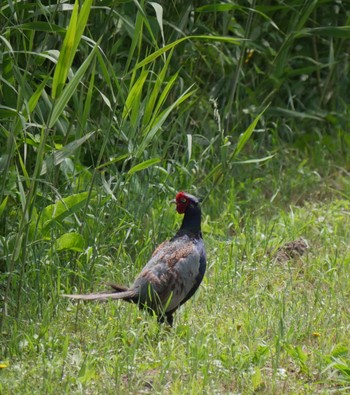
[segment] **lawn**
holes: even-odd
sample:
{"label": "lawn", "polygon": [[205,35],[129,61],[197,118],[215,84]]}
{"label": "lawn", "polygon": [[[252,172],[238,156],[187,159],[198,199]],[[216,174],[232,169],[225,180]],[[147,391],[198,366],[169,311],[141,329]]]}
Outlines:
{"label": "lawn", "polygon": [[[347,393],[350,389],[349,317],[350,255],[348,244],[350,229],[350,202],[333,193],[323,200],[304,200],[302,204],[291,204],[287,207],[280,207],[264,199],[260,208],[247,210],[235,221],[229,222],[237,213],[235,205],[230,200],[216,201],[221,212],[216,218],[204,213],[215,211],[203,203],[204,216],[203,229],[208,255],[209,267],[204,281],[195,297],[178,311],[173,329],[157,324],[155,318],[137,310],[135,306],[120,302],[94,303],[76,303],[62,298],[54,299],[49,297],[42,302],[42,315],[38,318],[14,322],[2,336],[9,339],[8,352],[12,355],[2,361],[0,393],[91,394],[101,393],[206,394],[282,394],[312,394]],[[128,262],[126,253],[123,262],[115,263],[113,251],[99,260],[94,288],[103,289],[101,282],[113,279],[127,282],[146,260],[154,243],[148,239],[145,244],[137,243],[140,252],[135,263]],[[307,241],[309,248],[301,255],[278,257],[278,248],[301,237]],[[173,211],[173,206],[160,206],[160,210]],[[119,265],[127,267],[122,273],[117,269]],[[344,179],[338,172],[337,181]],[[327,188],[324,182],[320,187]]]}

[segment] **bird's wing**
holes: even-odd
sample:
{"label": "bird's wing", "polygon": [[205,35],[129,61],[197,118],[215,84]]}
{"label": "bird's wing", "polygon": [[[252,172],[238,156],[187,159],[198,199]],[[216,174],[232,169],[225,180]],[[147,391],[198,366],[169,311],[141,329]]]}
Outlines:
{"label": "bird's wing", "polygon": [[181,302],[181,306],[183,304],[192,297],[199,287],[202,281],[206,271],[206,253],[204,245],[202,240],[201,239],[197,241],[196,246],[197,244],[197,249],[200,255],[200,263],[197,278],[196,276],[195,282],[193,286],[186,296]]}
{"label": "bird's wing", "polygon": [[[186,297],[195,284],[199,272],[200,262],[200,255],[198,250],[192,240],[186,236],[178,239],[164,243],[157,249],[151,259],[139,275],[131,289],[136,289],[140,297],[140,301],[155,309],[157,304],[162,306],[167,312],[177,308]],[[150,292],[150,289],[157,294]]]}

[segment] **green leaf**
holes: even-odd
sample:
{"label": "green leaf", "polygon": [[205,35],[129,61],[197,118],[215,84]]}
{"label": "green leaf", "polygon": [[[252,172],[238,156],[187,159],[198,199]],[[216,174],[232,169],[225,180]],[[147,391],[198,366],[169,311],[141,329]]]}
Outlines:
{"label": "green leaf", "polygon": [[15,117],[19,115],[17,110],[9,107],[0,105],[0,119],[12,117]]}
{"label": "green leaf", "polygon": [[305,1],[304,5],[300,8],[299,15],[295,18],[296,24],[295,28],[296,32],[300,31],[302,28],[307,22],[310,16],[314,10],[317,5],[318,1],[319,0],[308,0],[310,1]]}
{"label": "green leaf", "polygon": [[287,117],[305,119],[310,119],[320,121],[326,121],[326,117],[322,115],[319,115],[302,112],[287,109],[278,107],[271,107],[269,111],[269,114],[286,116]]}
{"label": "green leaf", "polygon": [[155,119],[159,116],[159,113],[160,109],[166,100],[169,94],[171,89],[178,79],[178,73],[177,71],[170,79],[163,88],[159,98],[155,107],[151,114],[153,114],[151,123],[153,124]]}
{"label": "green leaf", "polygon": [[55,249],[59,252],[64,250],[68,250],[80,252],[84,251],[85,245],[85,241],[81,234],[73,232],[69,232],[71,233],[66,233],[61,236],[56,240],[54,245]]}
{"label": "green leaf", "polygon": [[77,48],[82,35],[85,29],[89,16],[93,0],[84,0],[84,2],[82,2],[82,4],[78,18],[77,25],[77,36],[75,39],[75,52]]}
{"label": "green leaf", "polygon": [[36,21],[38,22],[30,22],[17,25],[13,28],[21,31],[24,30],[29,30],[46,32],[59,33],[65,33],[66,31],[67,30],[62,27],[51,23]]}
{"label": "green leaf", "polygon": [[[157,78],[151,93],[148,99],[145,107],[143,120],[145,125],[147,125],[151,118],[155,119],[158,115],[158,111],[168,95],[167,94],[174,83],[177,77],[178,73],[176,73],[166,85],[165,87],[163,86],[167,73],[169,69],[169,65],[172,55],[173,51],[172,49],[161,71],[157,76]],[[157,105],[155,109],[155,104],[158,97],[161,89],[163,90],[158,100]]]}
{"label": "green leaf", "polygon": [[0,205],[0,218],[7,204],[8,198],[8,196],[6,196]]}
{"label": "green leaf", "polygon": [[317,35],[326,37],[343,38],[350,38],[350,26],[325,26],[327,27],[307,28],[303,29],[299,31],[296,35],[296,37],[300,37],[313,35]]}
{"label": "green leaf", "polygon": [[222,175],[223,170],[221,169],[223,168],[222,163],[219,163],[206,175],[203,181],[203,185],[204,184],[210,180],[211,178],[216,179],[220,178]]}
{"label": "green leaf", "polygon": [[134,25],[128,20],[124,20],[125,27],[129,32],[129,34],[132,38],[131,44],[128,50],[128,58],[126,62],[125,69],[125,73],[129,69],[130,65],[134,60],[134,56],[137,58],[134,54],[137,47],[140,48],[142,45],[143,33],[144,19],[141,13],[137,12]]}
{"label": "green leaf", "polygon": [[191,91],[193,84],[173,103],[157,117],[157,119],[152,123],[152,127],[147,132],[144,138],[138,148],[136,153],[136,157],[140,157],[148,145],[152,140],[155,136],[158,131],[159,131],[169,115],[173,110],[194,93],[194,91]]}
{"label": "green leaf", "polygon": [[252,375],[252,382],[254,390],[258,390],[262,383],[262,379],[261,370],[257,367],[256,367],[253,374]]}
{"label": "green leaf", "polygon": [[22,112],[25,119],[28,119],[29,115],[34,111],[39,100],[46,85],[47,81],[49,78],[49,76],[46,76],[33,94],[30,98],[28,102],[28,105],[24,108]]}
{"label": "green leaf", "polygon": [[[0,35],[0,40],[4,42],[3,43],[7,49],[12,55],[13,53],[14,52],[10,42],[3,36],[5,35]],[[3,53],[4,49],[4,47],[2,50]]]}
{"label": "green leaf", "polygon": [[127,116],[130,116],[132,126],[135,125],[140,111],[140,106],[142,91],[145,82],[148,75],[148,71],[143,71],[140,76],[130,89],[129,94],[125,102],[122,116],[124,120]]}
{"label": "green leaf", "polygon": [[62,90],[68,75],[69,70],[71,66],[71,60],[73,60],[75,54],[73,52],[74,44],[76,33],[78,13],[78,9],[79,5],[78,1],[76,0],[73,10],[68,28],[64,39],[57,64],[55,70],[52,86],[52,98],[54,99],[59,96]]}
{"label": "green leaf", "polygon": [[158,24],[160,29],[163,42],[164,45],[165,43],[165,41],[163,27],[163,8],[160,4],[153,2],[152,2],[147,3],[150,4],[154,9],[156,13],[156,16]]}
{"label": "green leaf", "polygon": [[211,5],[206,5],[196,8],[195,12],[225,12],[237,9],[239,9],[246,8],[237,5],[229,4],[209,4]]}
{"label": "green leaf", "polygon": [[216,36],[198,35],[200,36],[190,36],[184,37],[173,42],[156,51],[137,64],[134,68],[134,70],[142,67],[151,62],[163,54],[176,46],[181,43],[187,40],[195,40],[208,41],[225,42],[233,44],[238,45],[242,39],[234,38],[230,37]]}
{"label": "green leaf", "polygon": [[81,138],[77,140],[75,140],[65,146],[61,149],[56,151],[45,159],[45,162],[43,163],[40,175],[44,175],[47,171],[49,164],[56,166],[63,162],[64,160],[70,156],[86,141],[94,134],[94,132],[90,132]]}
{"label": "green leaf", "polygon": [[86,71],[93,59],[95,55],[98,48],[97,43],[94,48],[71,80],[67,85],[60,96],[55,102],[49,121],[49,128],[52,128],[63,111],[84,75]]}
{"label": "green leaf", "polygon": [[349,348],[344,344],[338,344],[336,345],[335,345],[331,353],[331,356],[336,358],[341,357],[342,357],[346,356],[349,352]]}
{"label": "green leaf", "polygon": [[143,170],[156,164],[160,162],[162,160],[159,158],[153,158],[148,160],[147,160],[140,163],[131,168],[128,172],[128,175],[131,175],[139,171]]}
{"label": "green leaf", "polygon": [[254,120],[246,130],[239,138],[236,148],[233,153],[231,157],[231,159],[239,154],[251,136],[254,131],[259,120],[264,113],[268,107],[268,105]]}
{"label": "green leaf", "polygon": [[60,96],[67,78],[69,71],[74,59],[81,37],[86,25],[92,4],[92,0],[84,0],[79,14],[79,1],[76,0],[68,28],[62,46],[57,64],[55,70],[52,87],[52,98],[54,99]]}
{"label": "green leaf", "polygon": [[252,159],[240,161],[235,161],[232,163],[239,164],[246,164],[259,163],[264,162],[271,159],[276,155],[274,154],[272,155],[271,155],[261,158]]}
{"label": "green leaf", "polygon": [[116,163],[120,161],[124,161],[125,159],[129,157],[129,154],[124,154],[122,155],[112,159],[107,162],[105,162],[96,167],[96,170],[99,170],[104,168],[105,167],[109,166],[111,164]]}
{"label": "green leaf", "polygon": [[46,206],[42,212],[38,223],[38,227],[45,235],[49,230],[54,223],[60,223],[69,216],[74,214],[84,207],[89,197],[89,192],[83,192],[81,193],[72,195],[60,200],[53,204]]}
{"label": "green leaf", "polygon": [[[84,108],[80,123],[80,128],[81,134],[84,133],[88,118],[90,114],[91,107],[91,103],[95,86],[96,62],[94,58],[94,60],[91,75],[85,102],[84,104]],[[100,92],[101,94],[102,96],[102,92]]]}

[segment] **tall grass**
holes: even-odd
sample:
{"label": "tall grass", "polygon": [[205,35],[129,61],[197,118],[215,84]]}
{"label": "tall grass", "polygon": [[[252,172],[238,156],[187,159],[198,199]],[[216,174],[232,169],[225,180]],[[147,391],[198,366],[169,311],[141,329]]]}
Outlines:
{"label": "tall grass", "polygon": [[[251,218],[273,217],[277,207],[289,207],[290,203],[304,204],[311,196],[322,199],[334,193],[349,197],[348,182],[339,169],[347,165],[350,140],[345,130],[348,125],[348,67],[349,7],[346,2],[292,0],[288,3],[262,4],[253,1],[248,4],[180,2],[79,2],[71,3],[6,2],[0,5],[0,85],[0,174],[0,269],[2,352],[5,359],[20,355],[24,342],[33,351],[43,345],[69,356],[70,336],[53,336],[64,348],[50,343],[50,325],[55,316],[62,317],[60,293],[94,289],[105,279],[129,282],[142,266],[155,245],[173,233],[178,218],[163,204],[180,188],[204,196],[204,229],[212,238],[212,248],[240,231],[250,232]],[[268,243],[254,234],[249,237],[242,234],[241,247],[230,246],[228,276],[235,277],[247,255],[258,260],[268,250]],[[192,332],[180,326],[178,336],[181,340],[178,346],[184,355],[188,350],[199,355],[184,371],[184,375],[195,370],[203,379],[203,388],[209,386],[209,370],[219,368],[199,363],[200,358],[208,358],[210,346],[205,352],[191,340]],[[138,358],[139,339],[127,331],[119,333],[119,326],[106,337],[120,336],[119,343],[131,349],[125,358]],[[283,348],[276,336],[276,355],[266,353],[262,344],[253,344],[255,359],[263,364],[268,355],[273,368],[278,365],[278,351]],[[94,357],[74,355],[80,368],[78,382],[89,382]],[[230,360],[239,369],[248,366],[244,352],[232,346],[241,356]],[[129,373],[112,358],[117,382]],[[292,358],[305,359],[299,349],[289,349]],[[182,390],[181,380],[174,378],[174,392]],[[102,314],[96,306],[85,309],[88,314]],[[213,266],[217,286],[223,280]],[[259,372],[256,368],[255,387],[259,388]],[[112,330],[107,324],[101,324],[103,333]],[[218,309],[213,302],[202,309]],[[255,249],[251,240],[263,244]],[[111,314],[123,315],[117,307]],[[139,317],[135,311],[129,324]],[[234,286],[244,287],[236,278]],[[337,169],[330,161],[338,159]],[[160,377],[168,375],[165,367]],[[100,319],[108,321],[107,313]]]}

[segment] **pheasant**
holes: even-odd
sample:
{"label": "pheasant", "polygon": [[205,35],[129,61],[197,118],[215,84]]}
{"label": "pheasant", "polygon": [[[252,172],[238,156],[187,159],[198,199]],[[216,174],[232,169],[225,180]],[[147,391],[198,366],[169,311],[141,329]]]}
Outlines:
{"label": "pheasant", "polygon": [[151,258],[137,277],[131,287],[109,284],[113,291],[104,293],[65,295],[64,296],[72,299],[89,300],[115,300],[119,299],[137,304],[140,309],[145,309],[158,317],[158,322],[167,322],[171,327],[173,323],[173,315],[176,310],[193,296],[203,279],[206,269],[206,253],[201,231],[201,211],[199,198],[185,192],[179,192],[171,203],[176,203],[176,209],[179,214],[184,214],[182,225],[173,238],[164,242],[156,248]]}

